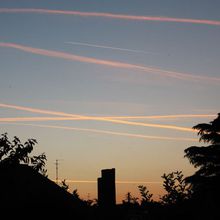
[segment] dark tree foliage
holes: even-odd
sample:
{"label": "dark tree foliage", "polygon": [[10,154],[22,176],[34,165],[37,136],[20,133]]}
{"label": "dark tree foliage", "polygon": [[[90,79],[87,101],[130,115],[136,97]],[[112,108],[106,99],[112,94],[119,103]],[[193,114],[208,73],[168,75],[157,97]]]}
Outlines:
{"label": "dark tree foliage", "polygon": [[75,199],[80,199],[79,194],[77,189],[74,189],[72,194]]}
{"label": "dark tree foliage", "polygon": [[96,199],[90,199],[88,195],[88,199],[86,200],[85,200],[81,198],[80,197],[80,196],[77,189],[74,189],[72,193],[72,196],[73,200],[79,204],[81,204],[82,207],[86,208],[97,207],[98,205],[98,200]]}
{"label": "dark tree foliage", "polygon": [[69,190],[69,185],[66,184],[66,180],[64,179],[65,180],[61,181],[61,188],[62,188],[67,191]]}
{"label": "dark tree foliage", "polygon": [[87,206],[92,207],[97,207],[98,205],[98,199],[94,198],[96,199],[89,199],[85,200],[85,201],[87,205]]}
{"label": "dark tree foliage", "polygon": [[126,199],[122,200],[123,204],[133,204],[137,205],[138,203],[138,198],[137,197],[133,197],[129,191],[127,194],[126,192],[125,198]]}
{"label": "dark tree foliage", "polygon": [[12,165],[25,164],[31,167],[38,172],[45,176],[46,176],[46,169],[44,169],[45,165],[46,157],[44,153],[37,156],[30,156],[30,154],[33,150],[34,147],[37,142],[35,139],[28,139],[23,145],[21,142],[19,138],[15,136],[13,140],[10,143],[7,133],[5,133],[1,135],[0,140],[0,164],[3,165]]}
{"label": "dark tree foliage", "polygon": [[143,205],[147,203],[153,202],[152,198],[153,194],[150,193],[146,186],[140,185],[139,184],[138,188],[141,195],[141,204],[143,204]]}
{"label": "dark tree foliage", "polygon": [[194,167],[198,169],[195,174],[187,178],[187,181],[192,183],[193,189],[194,191],[201,187],[205,185],[210,186],[211,183],[215,184],[219,182],[220,176],[220,114],[219,112],[217,118],[207,124],[205,123],[199,124],[193,127],[193,129],[197,130],[200,137],[200,142],[211,144],[208,146],[202,146],[200,147],[196,146],[192,146],[184,150],[185,156],[189,159],[190,163],[194,165]]}
{"label": "dark tree foliage", "polygon": [[182,173],[182,171],[177,171],[167,174],[163,174],[162,178],[164,179],[163,186],[167,193],[163,196],[161,198],[162,203],[168,205],[179,204],[186,200],[190,198],[191,193],[190,189],[190,185],[186,182]]}

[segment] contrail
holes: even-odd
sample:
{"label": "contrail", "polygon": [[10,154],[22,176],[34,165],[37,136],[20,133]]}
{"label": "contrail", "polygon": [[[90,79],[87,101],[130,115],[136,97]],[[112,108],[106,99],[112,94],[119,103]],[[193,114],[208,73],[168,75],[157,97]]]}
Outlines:
{"label": "contrail", "polygon": [[214,114],[181,114],[177,115],[161,115],[145,116],[105,116],[105,118],[120,119],[171,119],[188,118],[203,118],[216,117],[216,115]]}
{"label": "contrail", "polygon": [[166,22],[187,23],[196,24],[200,24],[211,25],[220,26],[220,21],[216,20],[193,19],[187,18],[176,18],[172,17],[156,16],[139,16],[135,15],[115,14],[110,13],[92,12],[71,11],[65,10],[53,10],[45,9],[25,8],[0,8],[0,13],[32,13],[47,14],[66,15],[70,15],[88,17],[100,17],[114,19],[124,20],[143,21],[151,21]]}
{"label": "contrail", "polygon": [[138,134],[127,133],[110,131],[106,130],[91,129],[83,128],[72,127],[62,126],[58,126],[34,124],[18,123],[2,123],[4,124],[15,125],[24,126],[28,126],[44,128],[49,128],[66,130],[70,130],[88,132],[99,133],[103,134],[112,135],[129,137],[134,138],[138,138],[155,140],[159,140],[176,141],[193,141],[191,142],[197,141],[197,139],[191,138],[172,137],[158,136],[154,136]]}
{"label": "contrail", "polygon": [[84,46],[99,48],[101,48],[115,50],[130,52],[138,53],[149,54],[157,54],[153,52],[149,52],[141,50],[127,49],[126,48],[114,47],[107,46],[94,44],[85,43],[77,42],[64,42],[67,44],[77,45]]}
{"label": "contrail", "polygon": [[[217,115],[168,115],[166,116],[119,116],[111,117],[89,116],[69,117],[20,117],[0,118],[0,122],[25,122],[30,121],[28,122],[41,121],[67,121],[86,120],[103,121],[115,123],[119,124],[132,125],[147,127],[165,128],[183,131],[196,132],[195,130],[190,128],[171,125],[157,124],[148,123],[134,122],[130,121],[118,120],[119,119],[165,119],[176,118],[174,119],[183,118],[204,118],[213,117]],[[0,106],[1,108],[1,103]]]}
{"label": "contrail", "polygon": [[[49,111],[40,109],[30,108],[19,106],[3,104],[4,103],[0,103],[0,107],[10,108],[19,110],[28,111],[28,112],[54,115],[68,117],[73,117],[78,119],[87,120],[103,121],[108,122],[119,124],[131,125],[138,126],[150,127],[161,128],[177,130],[182,131],[192,132],[196,132],[196,131],[190,128],[177,126],[172,125],[156,124],[149,123],[135,122],[121,120],[109,118],[101,117],[87,116],[72,114],[70,114],[62,112]],[[23,121],[31,121],[30,117],[28,118],[4,118],[3,117],[2,122],[6,122],[7,119],[9,121],[7,122],[12,122],[14,119],[14,122]],[[39,118],[37,119],[33,119],[33,121],[40,121],[44,120],[43,118]],[[52,119],[53,118],[47,118],[45,119],[49,121],[52,120],[56,120],[56,118]],[[70,119],[73,120],[73,119],[74,118]]]}
{"label": "contrail", "polygon": [[0,107],[8,108],[24,111],[35,113],[45,114],[50,115],[62,116],[67,117],[73,117],[80,118],[81,116],[81,115],[65,113],[63,112],[52,111],[39,109],[35,108],[24,107],[22,106],[12,105],[1,103],[0,102]]}
{"label": "contrail", "polygon": [[128,125],[139,126],[148,127],[161,128],[177,130],[181,131],[192,132],[196,132],[196,131],[190,128],[177,126],[171,125],[157,124],[147,123],[135,122],[120,120],[118,120],[110,118],[99,117],[83,116],[79,116],[82,118],[66,117],[24,117],[6,118],[0,118],[0,122],[16,122],[35,121],[63,121],[82,120],[88,120],[103,121],[110,122],[118,124],[123,124]]}
{"label": "contrail", "polygon": [[[53,118],[51,117],[47,119],[51,120],[49,119],[54,120],[54,119],[59,120],[82,120],[86,118],[87,117],[91,117],[95,119],[97,118],[112,119],[167,119],[172,118],[176,119],[181,118],[203,118],[216,117],[216,115],[214,114],[189,114],[169,115],[163,115],[143,116],[106,116],[102,117],[98,116],[85,116],[77,114],[73,114],[61,112],[44,110],[35,108],[31,108],[22,106],[12,105],[1,103],[0,102],[0,107],[15,109],[23,111],[26,111],[34,113],[38,113],[43,114],[61,116],[65,116],[60,118],[57,117]],[[39,117],[37,118],[42,118],[42,120],[46,117]],[[32,117],[30,117],[30,120],[35,119]],[[28,122],[28,118],[26,116],[26,118]]]}
{"label": "contrail", "polygon": [[0,118],[0,122],[25,122],[29,121],[33,122],[38,121],[65,121],[86,120],[86,118],[72,117],[11,117],[9,118]]}
{"label": "contrail", "polygon": [[98,59],[71,54],[57,51],[41,49],[37,48],[30,47],[18,44],[0,42],[0,47],[12,48],[27,52],[29,53],[41,55],[49,57],[54,57],[64,59],[66,60],[77,61],[85,63],[89,63],[99,65],[109,66],[110,67],[121,68],[140,71],[149,73],[153,74],[157,74],[161,76],[173,78],[181,80],[187,80],[196,81],[201,80],[205,82],[209,81],[213,83],[220,83],[220,78],[216,77],[201,76],[193,75],[188,73],[184,73],[172,71],[164,70],[157,68],[150,67],[137,65],[126,63],[113,61]]}

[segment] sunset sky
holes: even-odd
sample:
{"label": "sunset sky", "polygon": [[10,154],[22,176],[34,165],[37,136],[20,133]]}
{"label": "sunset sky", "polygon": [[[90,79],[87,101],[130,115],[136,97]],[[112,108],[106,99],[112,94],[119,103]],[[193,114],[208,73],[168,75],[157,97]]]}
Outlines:
{"label": "sunset sky", "polygon": [[128,190],[133,196],[138,196],[137,186],[141,184],[147,186],[157,200],[163,192],[161,174],[181,169],[186,177],[196,171],[184,156],[184,149],[193,145],[199,145],[197,133],[191,129],[195,124],[212,121],[220,110],[219,96],[220,92],[220,0],[74,0],[0,0],[0,129],[1,134],[7,132],[10,138],[17,136],[23,141],[34,137],[38,142],[35,154],[43,152],[47,155],[47,166],[49,178],[55,180],[55,160],[59,159],[59,179],[66,179],[71,191],[77,188],[82,198],[97,198],[96,178],[101,175],[101,169],[116,168],[117,190],[117,201],[121,202]]}

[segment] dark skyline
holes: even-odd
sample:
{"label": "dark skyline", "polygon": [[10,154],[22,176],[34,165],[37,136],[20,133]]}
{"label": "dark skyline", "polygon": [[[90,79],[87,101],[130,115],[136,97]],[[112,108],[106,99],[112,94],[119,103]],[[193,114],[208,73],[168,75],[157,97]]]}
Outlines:
{"label": "dark skyline", "polygon": [[59,167],[59,180],[66,179],[72,189],[76,187],[84,198],[97,196],[96,179],[101,169],[115,167],[117,171],[117,202],[121,202],[126,192],[131,191],[134,195],[138,195],[137,184],[147,184],[157,200],[162,193],[161,175],[174,169],[181,170],[187,176],[193,173],[194,169],[183,156],[186,148],[192,145],[198,145],[198,135],[190,129],[201,121],[208,122],[219,112],[220,106],[219,100],[220,65],[219,61],[220,53],[219,39],[220,33],[220,2],[216,0],[188,0],[184,1],[172,0],[125,0],[93,0],[61,1],[55,0],[0,0],[0,25],[1,29],[0,40],[0,94],[1,133],[7,132],[11,136],[17,135],[23,140],[34,137],[39,141],[39,151],[44,152],[48,155],[47,167],[50,180],[56,179],[55,160],[61,159]]}

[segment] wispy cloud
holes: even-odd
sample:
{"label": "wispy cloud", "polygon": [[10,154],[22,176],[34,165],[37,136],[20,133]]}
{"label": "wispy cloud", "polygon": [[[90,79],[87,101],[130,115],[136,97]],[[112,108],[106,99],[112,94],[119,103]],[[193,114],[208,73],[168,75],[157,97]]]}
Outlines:
{"label": "wispy cloud", "polygon": [[77,42],[72,41],[70,42],[64,42],[67,44],[77,45],[81,46],[85,46],[99,48],[108,49],[121,51],[130,52],[136,53],[151,54],[157,54],[153,52],[149,52],[141,50],[130,49],[117,47],[108,46],[104,45],[100,45],[87,43]]}
{"label": "wispy cloud", "polygon": [[[56,126],[40,124],[35,124],[17,123],[6,123],[10,125],[23,126],[28,126],[44,128],[51,128],[56,129],[69,130],[87,132],[98,133],[102,134],[111,135],[121,136],[133,138],[137,138],[154,140],[158,140],[175,141],[193,141],[191,142],[197,141],[197,139],[191,138],[174,137],[160,136],[154,136],[138,134],[129,133],[119,132],[110,131],[106,130],[102,130],[86,128],[69,127],[65,126]],[[4,124],[6,124],[5,122]]]}
{"label": "wispy cloud", "polygon": [[193,130],[193,129],[185,127],[176,126],[172,125],[157,124],[147,123],[135,122],[120,120],[118,120],[111,118],[98,117],[84,116],[86,117],[80,116],[82,118],[66,117],[61,117],[63,118],[57,117],[24,117],[6,118],[0,118],[0,122],[14,122],[37,121],[64,121],[83,120],[89,120],[102,121],[114,123],[119,124],[129,125],[136,126],[151,127],[156,128],[171,129],[180,131],[193,132],[197,132]]}
{"label": "wispy cloud", "polygon": [[12,105],[1,103],[0,102],[0,107],[7,108],[8,108],[24,111],[35,113],[50,115],[53,115],[67,117],[75,117],[80,118],[81,116],[77,114],[73,114],[61,112],[56,111],[44,110],[36,108],[25,107],[23,106]]}
{"label": "wispy cloud", "polygon": [[66,15],[70,15],[88,17],[100,17],[114,19],[124,20],[143,21],[149,21],[166,22],[187,23],[196,24],[200,24],[211,25],[220,26],[220,21],[216,20],[193,19],[189,18],[176,18],[172,17],[154,16],[139,16],[135,15],[115,14],[110,13],[92,12],[71,11],[63,10],[53,10],[45,9],[25,8],[0,8],[0,13],[34,13],[47,14]]}
{"label": "wispy cloud", "polygon": [[[39,109],[37,108],[33,108],[15,105],[0,103],[0,107],[7,108],[15,109],[23,111],[28,111],[28,112],[44,114],[49,115],[64,116],[60,118],[60,120],[66,120],[66,119],[70,120],[75,120],[79,119],[80,120],[85,118],[86,117],[91,117],[95,119],[101,117],[99,116],[87,116],[62,112],[46,110]],[[100,118],[110,119],[165,119],[170,119],[189,118],[203,118],[216,117],[216,114],[177,114],[173,115],[162,115],[142,116],[105,116]],[[56,119],[59,119],[59,118],[56,117]],[[43,118],[45,117],[40,117]]]}
{"label": "wispy cloud", "polygon": [[108,116],[104,118],[124,119],[172,119],[189,118],[203,118],[216,117],[216,114],[181,114],[177,115],[161,115],[145,116]]}
{"label": "wispy cloud", "polygon": [[0,118],[0,122],[27,122],[27,121],[31,122],[48,121],[69,121],[82,120],[86,120],[86,118],[72,117],[9,117],[5,118]]}
{"label": "wispy cloud", "polygon": [[[20,110],[26,111],[34,113],[38,113],[45,114],[61,116],[68,117],[72,117],[68,119],[71,120],[79,120],[79,119],[83,120],[87,120],[102,121],[109,122],[117,124],[121,124],[135,126],[151,127],[156,128],[170,129],[175,130],[189,132],[195,132],[194,130],[190,128],[172,125],[158,124],[149,123],[135,122],[120,120],[112,118],[98,117],[91,116],[87,116],[72,114],[61,112],[51,111],[33,108],[24,107],[20,106],[3,104],[4,103],[0,103],[0,107],[10,108]],[[1,123],[2,122],[10,122],[27,121],[31,121],[30,117],[27,118],[0,118]],[[60,120],[68,120],[65,118],[45,118],[40,117],[36,118],[33,118],[33,121],[50,121],[55,120],[53,121]]]}
{"label": "wispy cloud", "polygon": [[[31,121],[65,121],[84,120],[91,120],[91,119],[95,120],[99,120],[99,119],[108,121],[110,119],[112,120],[117,119],[150,119],[154,120],[167,119],[172,119],[191,118],[206,118],[215,117],[216,115],[214,114],[212,115],[171,115],[145,116],[101,116],[80,116],[80,115],[77,117],[18,117],[0,118],[1,123],[2,122],[6,122]],[[2,104],[0,104],[0,107],[3,107]]]}
{"label": "wispy cloud", "polygon": [[133,70],[140,71],[148,73],[160,75],[160,76],[173,78],[181,80],[199,81],[215,83],[219,84],[220,82],[220,78],[216,77],[202,76],[185,73],[178,72],[166,70],[150,67],[126,63],[107,60],[91,58],[89,57],[80,56],[68,53],[67,53],[51,50],[42,49],[30,47],[18,44],[0,42],[0,47],[4,47],[17,49],[23,51],[30,53],[35,54],[51,57],[59,58],[67,60],[76,61],[85,63],[89,63],[98,65],[102,65],[111,67],[128,69]]}

